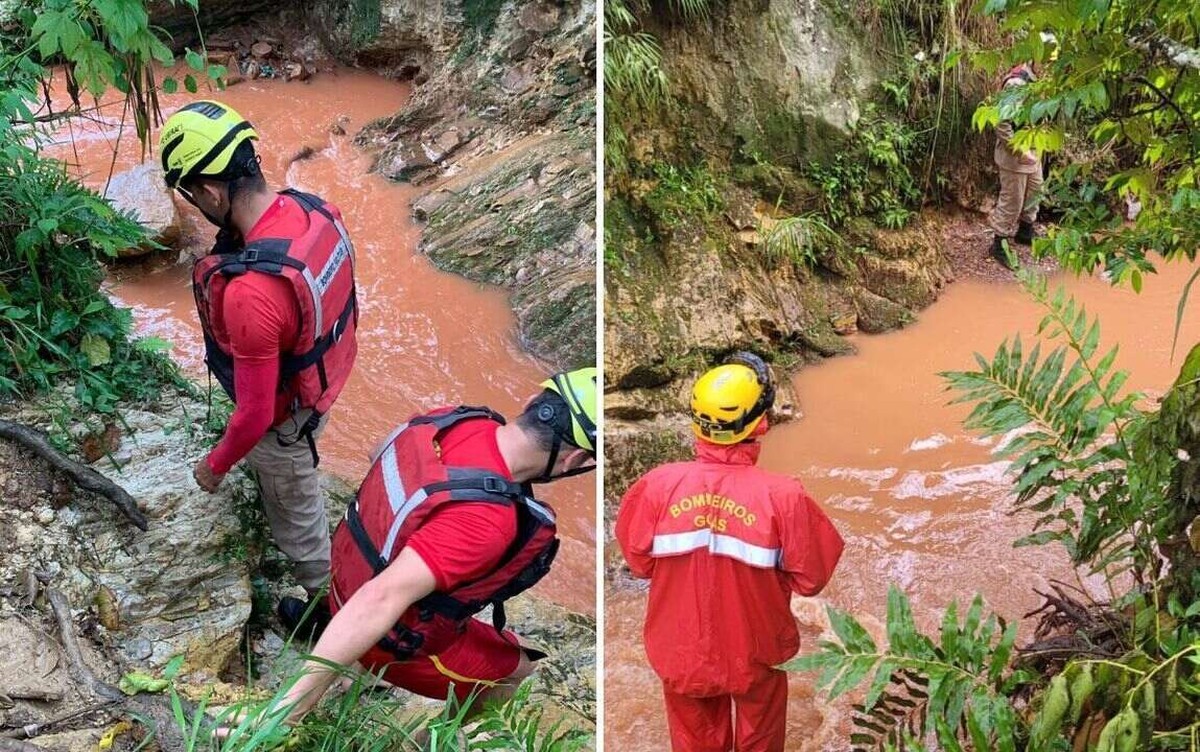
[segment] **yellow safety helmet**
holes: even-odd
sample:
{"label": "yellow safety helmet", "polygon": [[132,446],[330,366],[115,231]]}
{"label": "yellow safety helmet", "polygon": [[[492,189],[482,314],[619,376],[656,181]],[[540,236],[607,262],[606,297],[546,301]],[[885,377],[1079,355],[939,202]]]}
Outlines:
{"label": "yellow safety helmet", "polygon": [[[572,435],[561,437],[567,442],[588,452],[594,457],[596,452],[596,417],[598,410],[597,387],[597,368],[587,367],[568,372],[558,373],[542,383],[542,387],[561,396],[568,407]],[[555,416],[546,416],[552,420]]]}
{"label": "yellow safety helmet", "polygon": [[752,353],[740,352],[733,356],[728,363],[708,370],[696,382],[692,391],[691,412],[695,436],[712,443],[724,445],[736,444],[746,439],[755,429],[774,402],[775,390],[769,369],[760,357]]}
{"label": "yellow safety helmet", "polygon": [[188,104],[181,108],[165,122],[159,141],[161,162],[168,188],[177,189],[190,178],[202,176],[218,179],[232,179],[257,172],[257,162],[252,169],[245,165],[232,165],[231,161],[235,151],[240,144],[250,139],[258,140],[258,135],[249,122],[228,106],[215,101],[203,100]]}

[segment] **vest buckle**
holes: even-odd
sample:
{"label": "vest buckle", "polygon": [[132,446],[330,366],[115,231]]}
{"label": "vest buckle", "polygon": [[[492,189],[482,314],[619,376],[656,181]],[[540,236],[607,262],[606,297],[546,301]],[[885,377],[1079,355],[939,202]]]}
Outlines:
{"label": "vest buckle", "polygon": [[259,258],[259,251],[255,248],[247,248],[239,255],[239,261],[246,264],[254,264],[258,262]]}
{"label": "vest buckle", "polygon": [[500,478],[495,476],[485,476],[482,480],[482,487],[485,492],[494,494],[507,495],[509,494],[507,482]]}

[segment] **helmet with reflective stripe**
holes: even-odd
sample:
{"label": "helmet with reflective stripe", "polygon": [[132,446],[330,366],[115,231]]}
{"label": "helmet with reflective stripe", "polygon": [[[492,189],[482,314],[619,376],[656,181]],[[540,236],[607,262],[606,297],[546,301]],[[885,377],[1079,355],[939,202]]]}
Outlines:
{"label": "helmet with reflective stripe", "polygon": [[561,437],[567,442],[594,455],[596,450],[596,419],[598,404],[596,383],[597,377],[597,368],[589,367],[556,374],[551,378],[541,383],[542,387],[561,396],[568,408],[571,425],[571,435]]}
{"label": "helmet with reflective stripe", "polygon": [[774,402],[775,390],[769,369],[763,360],[753,353],[741,352],[733,356],[728,363],[710,369],[697,380],[692,390],[691,407],[693,430],[697,437],[716,444],[727,445],[743,441],[753,432]]}
{"label": "helmet with reflective stripe", "polygon": [[168,187],[176,189],[190,178],[204,176],[216,179],[232,180],[247,173],[247,165],[231,164],[234,152],[241,143],[259,137],[251,124],[230,107],[215,101],[203,100],[185,105],[170,117],[164,125],[159,141],[161,163]]}

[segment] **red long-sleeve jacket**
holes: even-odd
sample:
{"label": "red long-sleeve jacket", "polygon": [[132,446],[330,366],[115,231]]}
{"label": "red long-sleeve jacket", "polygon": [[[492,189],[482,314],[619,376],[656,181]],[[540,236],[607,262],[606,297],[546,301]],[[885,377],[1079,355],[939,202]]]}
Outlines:
{"label": "red long-sleeve jacket", "polygon": [[644,636],[649,662],[671,692],[697,697],[742,693],[799,650],[799,632],[790,608],[790,594],[815,595],[828,583],[843,549],[843,541],[833,524],[796,479],[768,472],[755,466],[761,446],[754,441],[726,446],[697,441],[695,461],[662,465],[638,479],[623,497],[617,517],[616,536],[633,575],[651,580]]}

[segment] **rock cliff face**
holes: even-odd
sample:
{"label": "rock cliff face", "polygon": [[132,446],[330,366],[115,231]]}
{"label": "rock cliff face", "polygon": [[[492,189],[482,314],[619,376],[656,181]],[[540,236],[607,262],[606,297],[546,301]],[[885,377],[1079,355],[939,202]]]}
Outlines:
{"label": "rock cliff face", "polygon": [[[368,126],[356,139],[360,145],[378,150],[376,171],[429,189],[414,205],[417,218],[427,222],[421,247],[436,265],[476,280],[511,288],[523,343],[530,351],[561,368],[595,364],[595,5],[590,2],[492,2],[445,0],[438,2],[381,2],[376,36],[355,38],[343,22],[329,37],[330,48],[345,59],[413,78],[418,85],[403,111]],[[357,17],[349,4],[326,3],[316,15],[327,18]]]}
{"label": "rock cliff face", "polygon": [[658,38],[672,102],[624,129],[631,169],[610,183],[606,215],[605,371],[606,375],[606,499],[611,504],[631,479],[650,465],[685,454],[688,445],[685,415],[690,382],[698,372],[737,349],[755,349],[772,361],[782,385],[775,420],[788,419],[802,410],[787,385],[787,372],[812,360],[853,351],[844,335],[857,331],[878,333],[902,326],[933,301],[952,274],[940,249],[940,218],[920,218],[901,231],[888,231],[853,217],[817,241],[797,229],[803,252],[783,253],[767,239],[785,217],[818,213],[820,190],[804,174],[810,162],[825,163],[854,143],[853,127],[885,71],[856,20],[832,4],[809,0],[732,0],[710,4],[709,16],[684,21],[662,12],[643,20],[645,30]]}
{"label": "rock cliff face", "polygon": [[[667,118],[676,133],[685,132],[694,146],[726,161],[736,151],[764,158],[774,163],[795,165],[828,156],[859,116],[862,103],[877,80],[879,67],[858,28],[843,10],[821,0],[734,0],[711,4],[708,16],[690,21],[671,20],[661,16],[647,19],[647,29],[661,41],[663,65],[673,97],[682,105]],[[672,138],[670,133],[656,132],[654,136]]]}

